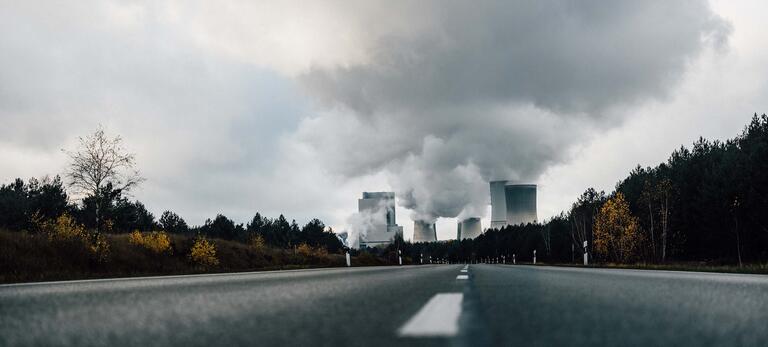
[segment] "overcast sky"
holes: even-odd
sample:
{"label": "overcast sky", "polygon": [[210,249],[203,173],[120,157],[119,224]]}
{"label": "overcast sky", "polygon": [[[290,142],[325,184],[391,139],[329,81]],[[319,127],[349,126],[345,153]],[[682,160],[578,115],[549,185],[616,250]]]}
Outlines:
{"label": "overcast sky", "polygon": [[395,191],[399,200],[398,219],[410,239],[414,219],[438,220],[438,239],[455,238],[455,217],[482,216],[488,226],[488,180],[504,179],[539,184],[539,219],[545,219],[566,209],[588,186],[608,191],[636,165],[658,165],[676,148],[700,137],[723,139],[738,135],[753,113],[768,113],[768,32],[764,24],[768,6],[765,1],[479,1],[414,1],[410,2],[322,1],[239,2],[235,1],[102,1],[50,2],[0,0],[0,181],[63,173],[67,162],[61,148],[73,149],[78,138],[103,125],[108,134],[121,134],[147,180],[133,195],[157,215],[171,209],[195,225],[220,213],[245,223],[257,212],[274,217],[281,213],[302,223],[316,216],[337,230],[345,230],[362,191]]}

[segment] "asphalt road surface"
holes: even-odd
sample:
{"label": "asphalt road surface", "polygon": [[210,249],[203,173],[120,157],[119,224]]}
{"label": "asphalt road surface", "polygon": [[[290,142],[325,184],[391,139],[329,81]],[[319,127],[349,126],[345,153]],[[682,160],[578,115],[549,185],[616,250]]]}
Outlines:
{"label": "asphalt road surface", "polygon": [[768,276],[629,270],[588,269],[479,264],[475,265],[444,265],[329,269],[43,283],[0,286],[0,346],[48,345],[173,346],[432,346],[603,346],[768,346]]}

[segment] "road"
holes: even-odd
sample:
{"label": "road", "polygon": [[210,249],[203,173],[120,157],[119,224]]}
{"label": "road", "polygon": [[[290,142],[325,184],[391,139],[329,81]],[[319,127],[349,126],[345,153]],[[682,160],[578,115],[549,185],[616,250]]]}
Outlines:
{"label": "road", "polygon": [[627,270],[472,264],[466,268],[462,265],[442,265],[329,269],[61,282],[0,286],[0,346],[50,345],[177,346],[408,346],[480,346],[484,345],[527,346],[661,345],[678,346],[768,346],[768,276]]}

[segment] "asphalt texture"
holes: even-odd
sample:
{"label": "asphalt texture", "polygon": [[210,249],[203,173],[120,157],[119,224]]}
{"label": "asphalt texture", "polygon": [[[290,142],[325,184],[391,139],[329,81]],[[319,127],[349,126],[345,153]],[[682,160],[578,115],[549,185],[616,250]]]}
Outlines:
{"label": "asphalt texture", "polygon": [[[41,283],[0,286],[0,346],[48,345],[53,346],[366,346],[599,346],[768,346],[768,276],[632,270],[564,268],[473,263],[466,273],[461,273],[462,265],[439,265],[328,269]],[[447,337],[400,337],[397,331],[434,296],[441,293],[463,293],[458,333]],[[469,274],[468,280],[457,280],[459,274]]]}

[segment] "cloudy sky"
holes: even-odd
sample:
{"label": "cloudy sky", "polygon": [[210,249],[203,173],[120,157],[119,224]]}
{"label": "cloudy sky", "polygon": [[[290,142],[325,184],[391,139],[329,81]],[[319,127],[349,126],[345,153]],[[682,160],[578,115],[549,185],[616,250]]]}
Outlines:
{"label": "cloudy sky", "polygon": [[763,19],[768,7],[765,1],[477,1],[300,1],[260,2],[242,1],[104,1],[0,1],[0,180],[58,174],[67,166],[61,148],[73,149],[78,138],[102,125],[109,133],[122,135],[147,180],[133,195],[157,215],[170,208],[195,225],[219,212],[244,223],[257,211],[272,217],[281,213],[302,223],[317,216],[337,230],[344,230],[362,191],[394,190],[399,198],[398,220],[410,238],[412,219],[438,219],[438,238],[455,237],[455,217],[488,215],[488,180],[504,179],[539,184],[539,216],[541,220],[565,210],[586,187],[609,190],[636,165],[657,165],[676,147],[689,144],[700,136],[721,140],[738,134],[754,112],[768,113],[768,37]]}

